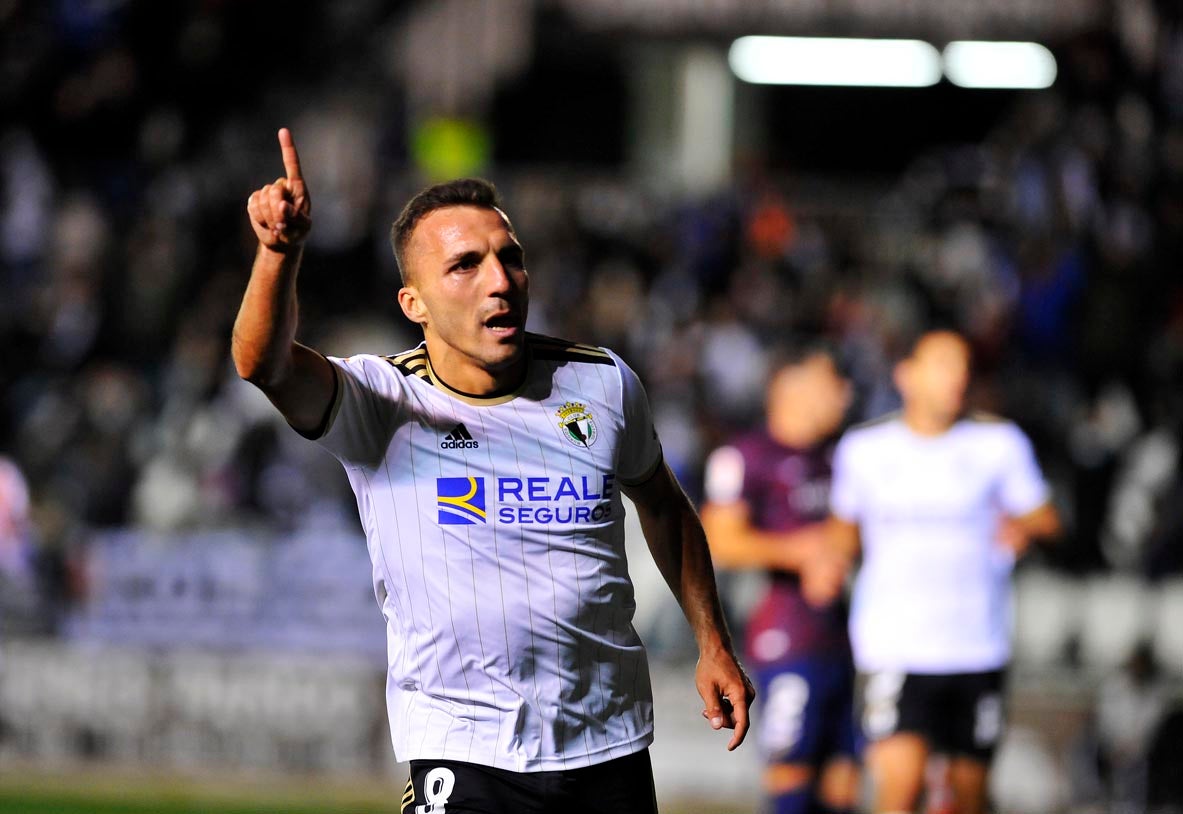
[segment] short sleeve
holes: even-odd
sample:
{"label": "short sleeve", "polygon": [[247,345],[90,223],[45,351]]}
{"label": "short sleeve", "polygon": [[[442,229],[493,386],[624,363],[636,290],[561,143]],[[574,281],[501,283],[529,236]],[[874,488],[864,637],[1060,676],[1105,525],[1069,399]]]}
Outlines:
{"label": "short sleeve", "polygon": [[734,446],[723,446],[713,451],[707,458],[704,475],[704,491],[707,502],[721,504],[733,503],[744,498],[746,475],[747,468],[742,450]]}
{"label": "short sleeve", "polygon": [[623,428],[617,463],[617,477],[623,485],[636,485],[644,482],[652,476],[662,462],[662,451],[645,391],[635,372],[617,356],[609,351],[616,364],[621,379]]}
{"label": "short sleeve", "polygon": [[1025,434],[1016,426],[1010,425],[1006,434],[1005,456],[1002,461],[1001,481],[998,496],[1002,510],[1013,516],[1021,516],[1037,509],[1049,500],[1050,491],[1044,479],[1036,458],[1032,444]]}
{"label": "short sleeve", "polygon": [[833,461],[830,497],[830,507],[832,514],[841,520],[849,522],[857,522],[864,510],[859,493],[855,451],[856,445],[849,433],[842,437],[835,450]]}
{"label": "short sleeve", "polygon": [[402,399],[402,392],[392,367],[380,357],[364,355],[345,358],[326,357],[333,367],[335,378],[335,396],[319,432],[306,434],[347,465],[362,466],[375,466],[385,455]]}

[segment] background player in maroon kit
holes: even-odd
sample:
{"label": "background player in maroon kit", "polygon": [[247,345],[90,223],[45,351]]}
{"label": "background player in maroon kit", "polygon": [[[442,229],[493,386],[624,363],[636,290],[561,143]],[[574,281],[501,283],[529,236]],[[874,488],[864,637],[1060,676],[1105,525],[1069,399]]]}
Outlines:
{"label": "background player in maroon kit", "polygon": [[[852,703],[853,681],[844,607],[837,603],[815,606],[803,592],[797,572],[824,553],[833,442],[850,402],[850,387],[826,349],[812,348],[781,357],[768,384],[766,425],[714,451],[708,460],[703,520],[716,564],[722,567],[765,569],[770,578],[767,592],[747,624],[747,659],[757,678],[763,703],[758,725],[759,741],[768,761],[763,781],[770,813],[781,814],[853,810],[857,787]],[[815,564],[812,585],[824,582]],[[841,581],[841,569],[834,569],[833,580]]]}

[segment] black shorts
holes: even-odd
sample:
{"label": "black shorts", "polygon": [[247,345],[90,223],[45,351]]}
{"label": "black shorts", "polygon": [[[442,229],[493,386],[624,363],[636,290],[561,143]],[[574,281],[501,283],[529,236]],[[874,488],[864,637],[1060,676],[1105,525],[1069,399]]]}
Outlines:
{"label": "black shorts", "polygon": [[950,755],[971,757],[985,762],[989,761],[1001,735],[1004,721],[1003,692],[1004,670],[938,675],[891,672],[860,674],[858,684],[859,718],[864,736],[871,742],[899,733],[913,733],[924,737],[932,750]]}
{"label": "black shorts", "polygon": [[466,762],[446,760],[411,760],[409,780],[402,799],[401,814],[588,814],[606,812],[625,814],[656,814],[657,809],[651,761],[647,749],[628,756],[578,769],[519,773]]}

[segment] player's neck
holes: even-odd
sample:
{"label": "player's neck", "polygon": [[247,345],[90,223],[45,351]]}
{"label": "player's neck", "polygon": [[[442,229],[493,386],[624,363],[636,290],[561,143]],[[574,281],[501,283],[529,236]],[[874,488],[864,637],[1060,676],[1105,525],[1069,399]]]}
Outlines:
{"label": "player's neck", "polygon": [[903,423],[914,433],[922,436],[933,437],[942,435],[950,430],[957,420],[956,415],[951,418],[914,406],[910,407],[905,404],[902,414]]}
{"label": "player's neck", "polygon": [[769,422],[766,426],[769,436],[780,445],[794,449],[806,449],[814,445],[817,440],[811,427],[805,422],[798,422],[782,420],[778,422]]}
{"label": "player's neck", "polygon": [[486,366],[475,360],[456,351],[445,343],[432,341],[432,337],[427,335],[428,358],[432,377],[447,388],[463,395],[481,398],[497,396],[512,392],[520,386],[525,376],[527,361],[524,345],[515,356],[505,364],[496,366]]}

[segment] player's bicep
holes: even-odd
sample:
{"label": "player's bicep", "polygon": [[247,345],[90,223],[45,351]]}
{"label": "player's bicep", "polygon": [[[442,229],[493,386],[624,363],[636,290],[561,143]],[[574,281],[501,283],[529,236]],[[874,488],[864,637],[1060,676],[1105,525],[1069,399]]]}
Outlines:
{"label": "player's bicep", "polygon": [[833,517],[841,520],[848,524],[856,524],[864,509],[864,494],[859,485],[858,462],[854,442],[849,434],[839,441],[834,453],[829,501],[830,512]]}
{"label": "player's bicep", "polygon": [[1025,434],[1015,426],[1010,426],[1000,447],[1004,451],[1001,463],[1001,482],[998,495],[1003,511],[1016,520],[1028,515],[1034,515],[1049,503],[1050,490],[1044,478],[1032,444]]}
{"label": "player's bicep", "polygon": [[662,474],[663,457],[648,399],[637,375],[619,356],[607,351],[616,364],[620,376],[623,429],[616,466],[618,479],[622,485],[641,485]]}
{"label": "player's bicep", "polygon": [[643,523],[646,518],[658,518],[669,509],[677,497],[685,497],[672,472],[663,460],[659,460],[653,472],[639,482],[625,480],[621,482],[621,490],[634,504]]}
{"label": "player's bicep", "polygon": [[294,342],[292,351],[291,366],[282,379],[263,388],[264,393],[292,427],[305,436],[314,438],[323,433],[325,424],[337,393],[337,377],[332,365],[321,353]]}

